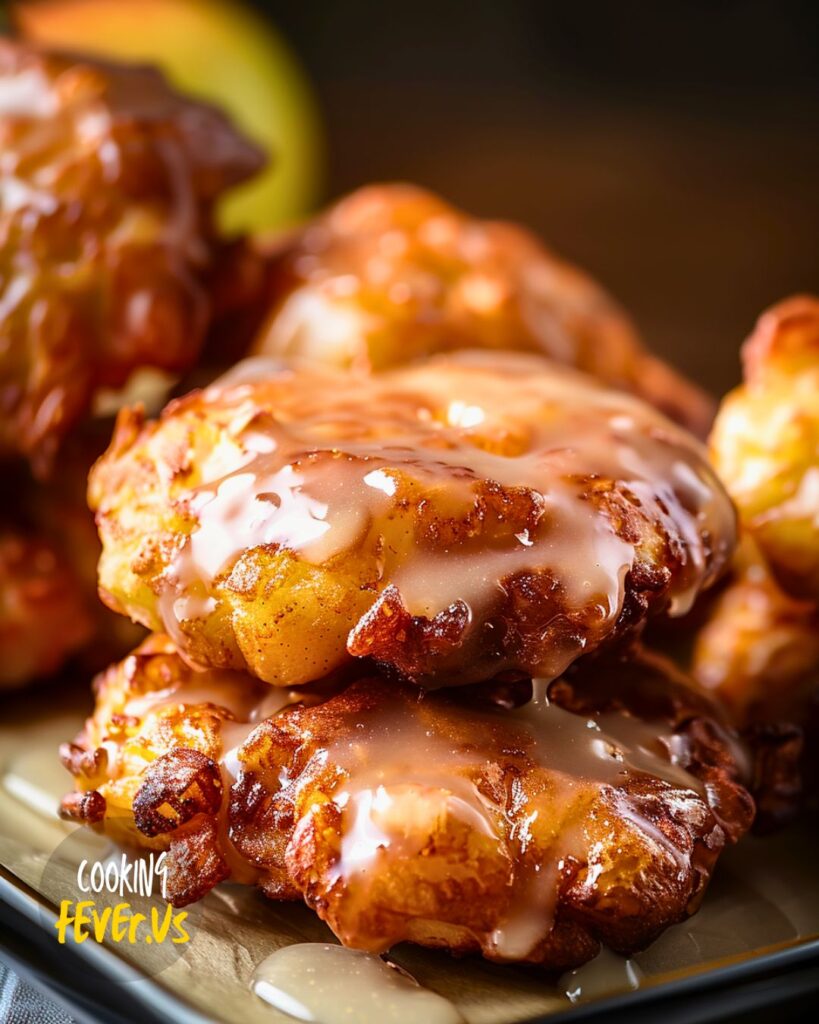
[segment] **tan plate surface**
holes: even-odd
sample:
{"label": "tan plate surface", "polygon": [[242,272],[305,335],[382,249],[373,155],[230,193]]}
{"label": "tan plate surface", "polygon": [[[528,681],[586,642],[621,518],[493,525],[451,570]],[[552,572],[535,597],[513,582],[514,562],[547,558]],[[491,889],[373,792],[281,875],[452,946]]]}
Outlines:
{"label": "tan plate surface", "polygon": [[[631,962],[643,976],[641,985],[654,985],[804,942],[819,935],[819,876],[807,850],[819,850],[815,828],[803,826],[768,840],[750,839],[723,858],[702,910],[690,922],[670,929],[649,949]],[[70,862],[43,874],[43,868],[59,844],[75,828],[57,819],[55,805],[70,781],[56,760],[56,744],[76,734],[89,703],[85,688],[54,688],[3,698],[0,707],[0,864],[16,879],[25,884],[54,906],[62,897],[59,880],[74,873]],[[291,1020],[258,1000],[247,988],[254,966],[275,949],[297,942],[334,941],[330,933],[306,907],[271,903],[253,890],[225,883],[204,900],[193,938],[181,957],[157,975],[135,982],[147,996],[166,1003],[169,994],[216,1020],[254,1024]],[[453,1001],[470,1024],[504,1024],[570,1008],[566,989],[584,988],[586,1001],[627,989],[626,970],[588,971],[559,982],[537,971],[492,965],[475,958],[457,959],[403,945],[390,956],[423,984]],[[111,947],[142,974],[146,967],[144,947]],[[89,942],[79,948],[95,956]]]}

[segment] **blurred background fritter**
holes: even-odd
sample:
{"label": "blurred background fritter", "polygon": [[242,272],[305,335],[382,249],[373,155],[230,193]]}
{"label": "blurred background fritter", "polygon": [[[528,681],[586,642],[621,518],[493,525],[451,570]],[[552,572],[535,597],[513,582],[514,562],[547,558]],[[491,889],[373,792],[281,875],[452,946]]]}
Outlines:
{"label": "blurred background fritter", "polygon": [[315,85],[327,125],[329,195],[338,196],[369,181],[411,180],[479,216],[508,219],[527,225],[563,256],[601,281],[628,309],[650,349],[719,396],[737,382],[736,345],[760,311],[787,293],[815,291],[819,221],[819,132],[819,11],[813,0],[751,0],[692,4],[689,0],[552,3],[535,0],[474,0],[466,13],[460,0],[420,0],[401,8],[374,0],[325,0],[320,4],[294,4],[286,0],[256,0],[295,46]]}
{"label": "blurred background fritter", "polygon": [[136,369],[144,366],[179,372],[195,362],[212,314],[210,291],[218,244],[212,219],[213,205],[223,191],[250,176],[262,163],[261,153],[237,134],[221,112],[177,96],[154,69],[95,64],[83,59],[43,54],[23,45],[0,40],[0,147],[3,153],[0,180],[0,449],[28,457],[37,475],[47,475],[63,437],[88,413],[100,388],[121,388]]}
{"label": "blurred background fritter", "polygon": [[782,590],[750,537],[745,537],[728,583],[706,611],[706,621],[696,632],[691,671],[699,684],[718,698],[738,724],[804,720],[812,698],[819,688],[819,607],[814,603],[793,598]]}
{"label": "blurred background fritter", "polygon": [[534,351],[598,377],[606,384],[636,393],[703,436],[714,412],[705,395],[643,349],[631,322],[610,296],[587,276],[551,253],[521,226],[473,219],[427,191],[407,184],[365,187],[340,201],[293,236],[272,247],[269,258],[269,316],[253,349],[257,353],[321,361],[333,366],[377,370],[458,348],[518,349]]}
{"label": "blurred background fritter", "polygon": [[129,621],[108,611],[97,595],[97,565],[101,550],[98,534],[86,498],[88,472],[110,435],[113,420],[101,418],[84,424],[63,445],[59,460],[46,484],[33,478],[24,463],[7,463],[3,468],[7,489],[15,499],[7,505],[0,520],[4,538],[3,557],[0,561],[0,603],[4,617],[0,632],[0,686],[23,686],[70,667],[80,681],[135,645],[144,631]]}
{"label": "blurred background fritter", "polygon": [[744,383],[723,400],[710,439],[712,460],[738,507],[744,525],[758,544],[781,585],[794,596],[819,602],[819,297],[799,296],[782,301],[764,313],[742,349]]}
{"label": "blurred background fritter", "polygon": [[[136,59],[157,58],[178,88],[222,102],[234,116],[248,111],[278,156],[267,173],[279,189],[275,203],[256,205],[240,224],[247,231],[272,210],[266,229],[299,219],[320,204],[372,181],[413,180],[478,217],[519,221],[606,287],[627,309],[650,349],[717,396],[737,383],[736,345],[760,311],[784,295],[816,290],[816,240],[819,235],[819,132],[819,11],[813,0],[752,0],[694,5],[690,1],[550,4],[539,0],[473,0],[466,14],[461,0],[420,0],[400,8],[374,0],[324,0],[320,5],[269,0],[17,0],[17,24],[42,44]],[[325,144],[317,145],[317,117],[302,105],[307,77],[314,93]],[[271,25],[291,51],[268,47]],[[266,143],[249,122],[236,122],[258,142]],[[243,5],[259,16],[250,32]],[[230,199],[244,204],[249,188]]]}
{"label": "blurred background fritter", "polygon": [[260,169],[262,154],[236,131],[220,111],[177,95],[154,68],[121,66],[39,51],[25,44],[0,39],[0,459],[11,500],[3,511],[4,548],[0,568],[2,685],[21,685],[73,665],[82,676],[134,645],[140,630],[106,610],[97,597],[96,568],[100,545],[86,499],[87,473],[109,440],[113,421],[105,417],[123,401],[121,390],[126,384],[131,398],[163,399],[175,375],[195,364],[209,328],[244,303],[255,286],[254,258],[241,240],[224,240],[215,228],[214,206],[224,193]]}
{"label": "blurred background fritter", "polygon": [[92,607],[82,596],[81,584],[67,556],[48,540],[29,531],[24,532],[0,525],[0,689],[16,687],[56,671],[94,635]]}

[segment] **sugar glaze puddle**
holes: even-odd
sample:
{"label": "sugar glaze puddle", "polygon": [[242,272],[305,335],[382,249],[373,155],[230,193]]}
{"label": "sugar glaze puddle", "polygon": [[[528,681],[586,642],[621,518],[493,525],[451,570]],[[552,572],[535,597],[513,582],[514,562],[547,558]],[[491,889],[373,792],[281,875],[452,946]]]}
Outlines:
{"label": "sugar glaze puddle", "polygon": [[419,985],[408,973],[373,954],[332,944],[300,943],[279,949],[260,963],[252,976],[251,989],[260,999],[293,1018],[318,1024],[398,1024],[421,1019],[427,1024],[463,1024],[464,1019],[453,1004],[443,997]]}

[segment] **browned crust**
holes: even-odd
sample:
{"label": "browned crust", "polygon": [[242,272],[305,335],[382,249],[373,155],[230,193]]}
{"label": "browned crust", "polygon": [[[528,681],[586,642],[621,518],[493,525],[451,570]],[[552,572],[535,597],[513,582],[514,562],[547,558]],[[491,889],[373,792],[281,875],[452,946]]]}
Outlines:
{"label": "browned crust", "polygon": [[769,367],[778,363],[789,369],[802,363],[815,363],[819,358],[819,297],[807,294],[790,297],[774,305],[760,316],[753,332],[746,340],[742,347],[743,368],[746,381],[752,386],[765,383],[765,375]]}

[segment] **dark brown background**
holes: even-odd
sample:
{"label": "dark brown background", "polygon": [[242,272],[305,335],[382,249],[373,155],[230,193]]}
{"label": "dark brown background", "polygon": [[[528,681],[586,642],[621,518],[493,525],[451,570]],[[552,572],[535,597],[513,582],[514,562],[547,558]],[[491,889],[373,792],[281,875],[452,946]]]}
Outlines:
{"label": "dark brown background", "polygon": [[816,3],[763,2],[552,3],[520,0],[389,4],[363,0],[259,3],[294,45],[315,83],[330,135],[328,196],[373,179],[410,179],[435,189],[477,213],[525,220],[559,251],[593,272],[628,306],[652,346],[719,392],[738,379],[737,346],[762,307],[795,290],[819,290],[819,38]]}

